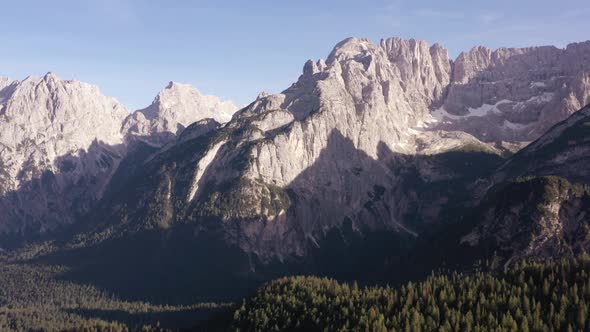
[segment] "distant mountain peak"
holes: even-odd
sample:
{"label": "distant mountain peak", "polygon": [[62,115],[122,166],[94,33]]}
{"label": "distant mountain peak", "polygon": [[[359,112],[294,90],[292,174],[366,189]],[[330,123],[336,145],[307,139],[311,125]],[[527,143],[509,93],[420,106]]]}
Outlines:
{"label": "distant mountain peak", "polygon": [[147,138],[156,134],[168,134],[167,136],[174,135],[194,122],[207,118],[211,118],[221,123],[228,122],[238,108],[231,101],[223,101],[219,98],[215,96],[204,95],[194,87],[192,85],[170,81],[158,94],[152,103],[146,108],[135,111],[126,121],[123,127],[123,131],[128,132],[134,136],[143,137]]}
{"label": "distant mountain peak", "polygon": [[[150,107],[130,114],[128,110],[113,98],[102,95],[98,87],[75,80],[62,80],[55,72],[49,72],[42,76],[30,76],[21,81],[15,81],[8,78],[0,78],[0,163],[0,221],[0,234],[38,225],[40,233],[73,221],[75,215],[84,212],[100,198],[112,175],[128,152],[129,138],[136,136],[159,146],[174,139],[176,133],[192,123],[210,117],[220,117],[227,121],[236,108],[231,102],[224,102],[213,96],[204,96],[190,85],[172,82],[160,92]],[[154,114],[150,119],[146,118],[151,110]]]}

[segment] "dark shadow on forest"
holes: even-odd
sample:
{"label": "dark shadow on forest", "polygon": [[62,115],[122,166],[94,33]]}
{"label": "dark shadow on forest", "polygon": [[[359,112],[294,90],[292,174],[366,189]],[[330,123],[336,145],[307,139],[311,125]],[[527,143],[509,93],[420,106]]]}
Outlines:
{"label": "dark shadow on forest", "polygon": [[126,324],[132,330],[140,330],[142,326],[159,326],[163,328],[176,330],[189,328],[199,324],[199,322],[206,321],[211,317],[228,310],[227,308],[201,308],[197,309],[191,309],[171,311],[150,312],[134,313],[122,310],[94,309],[66,309],[68,313],[78,315],[87,319],[97,319],[107,321],[115,321]]}

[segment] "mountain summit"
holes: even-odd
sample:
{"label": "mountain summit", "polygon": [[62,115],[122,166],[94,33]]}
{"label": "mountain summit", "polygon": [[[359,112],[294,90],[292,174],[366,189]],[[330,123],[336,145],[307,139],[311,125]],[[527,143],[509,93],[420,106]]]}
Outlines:
{"label": "mountain summit", "polygon": [[192,227],[196,242],[200,236],[215,234],[220,242],[233,246],[265,262],[307,255],[322,245],[333,231],[357,234],[384,231],[415,239],[428,235],[433,225],[455,217],[452,212],[475,204],[491,184],[490,175],[502,164],[507,142],[517,146],[537,138],[543,131],[575,111],[575,107],[585,102],[590,92],[586,83],[590,61],[582,50],[590,48],[590,43],[573,44],[564,49],[549,47],[489,50],[479,46],[451,61],[443,47],[416,40],[386,39],[375,45],[366,39],[349,38],[336,45],[325,61],[308,61],[296,83],[279,94],[259,96],[253,103],[238,111],[227,125],[169,147],[145,163],[141,171],[129,180],[128,190],[108,198],[116,204],[106,204],[95,218],[112,233],[122,234],[155,228],[173,230],[177,227]]}
{"label": "mountain summit", "polygon": [[325,240],[330,232],[348,227],[354,235],[385,230],[415,239],[427,234],[431,226],[461,207],[476,204],[491,182],[490,176],[508,152],[538,138],[545,131],[589,101],[590,42],[571,44],[565,48],[539,47],[490,50],[479,46],[451,60],[442,45],[390,37],[376,44],[366,39],[350,38],[338,43],[325,60],[307,61],[298,80],[280,94],[262,95],[241,110],[215,97],[203,95],[189,85],[170,82],[147,108],[129,113],[113,99],[101,95],[96,87],[74,81],[63,81],[53,74],[20,82],[3,79],[0,94],[3,120],[2,187],[5,194],[0,204],[5,216],[0,224],[5,234],[38,234],[78,220],[94,220],[89,227],[102,234],[128,234],[150,229],[173,230],[180,225],[191,225],[194,234],[216,234],[216,241],[232,246],[264,262],[309,254]]}
{"label": "mountain summit", "polygon": [[[146,139],[167,133],[174,135],[178,129],[205,118],[212,117],[227,121],[236,107],[215,97],[204,96],[188,85],[172,84],[161,93],[149,108],[131,113],[113,98],[103,96],[96,86],[76,81],[60,79],[56,74],[50,72],[42,77],[28,77],[21,81],[0,78],[0,195],[0,231],[4,234],[17,234],[22,235],[44,233],[61,225],[72,223],[86,213],[101,196],[122,159],[130,152],[129,141],[140,135]],[[149,129],[137,132],[132,129],[145,127]],[[137,118],[146,120],[138,123]]]}
{"label": "mountain summit", "polygon": [[209,118],[213,119],[220,123],[228,122],[237,110],[237,107],[232,103],[228,101],[222,101],[218,97],[205,95],[201,94],[197,89],[188,84],[170,82],[157,96],[149,107],[137,111],[125,121],[123,130],[128,132],[135,136],[153,136],[160,133],[167,133],[175,135],[194,122],[202,119]]}
{"label": "mountain summit", "polygon": [[40,239],[60,239],[24,248],[36,252],[35,261],[68,268],[59,278],[76,280],[131,298],[143,295],[189,301],[206,296],[218,298],[242,295],[263,281],[285,274],[316,274],[372,282],[395,282],[488,258],[495,264],[521,257],[547,257],[588,250],[589,177],[585,166],[588,160],[588,108],[576,109],[590,100],[590,42],[572,44],[563,49],[548,47],[491,50],[479,46],[451,61],[442,45],[390,37],[376,44],[366,39],[350,38],[338,43],[325,60],[307,61],[298,80],[280,94],[262,94],[242,109],[183,84],[171,83],[160,92],[149,107],[130,113],[113,99],[101,95],[96,87],[75,81],[65,81],[52,74],[20,81],[0,79],[0,183],[3,193],[0,203],[0,244],[5,248]]}

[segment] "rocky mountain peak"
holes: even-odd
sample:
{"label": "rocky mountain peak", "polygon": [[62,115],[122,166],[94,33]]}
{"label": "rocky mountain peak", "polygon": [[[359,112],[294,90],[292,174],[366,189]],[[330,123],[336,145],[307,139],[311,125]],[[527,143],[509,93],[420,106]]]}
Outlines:
{"label": "rocky mountain peak", "polygon": [[310,59],[305,64],[303,70],[303,75],[306,76],[311,76],[318,73],[323,71],[326,69],[326,65],[325,60],[321,59],[315,62],[314,61]]}
{"label": "rocky mountain peak", "polygon": [[428,97],[427,103],[429,108],[434,104],[440,103],[443,96],[450,81],[451,64],[447,50],[438,44],[430,46],[424,41],[419,41],[412,39],[406,40],[398,38],[390,38],[381,41],[380,46],[386,53],[388,58],[397,70],[401,78],[404,89],[414,90]]}
{"label": "rocky mountain peak", "polygon": [[363,55],[368,55],[368,54],[377,52],[377,48],[371,41],[366,38],[360,38],[350,37],[336,44],[332,51],[327,58],[326,62],[329,64],[336,62],[341,62],[352,58],[356,58]]}
{"label": "rocky mountain peak", "polygon": [[[394,229],[411,236],[419,236],[420,225],[409,222],[408,213],[425,222],[436,219],[441,210],[458,192],[443,190],[429,208],[416,208],[422,194],[416,191],[415,185],[428,187],[428,183],[444,181],[468,182],[500,164],[499,150],[482,141],[504,140],[522,142],[562,116],[555,109],[565,100],[575,100],[586,93],[585,80],[567,64],[585,62],[584,57],[551,47],[491,50],[480,46],[462,54],[453,62],[441,45],[397,38],[384,39],[377,45],[364,38],[348,38],[335,46],[325,61],[307,61],[297,82],[279,94],[261,95],[219,130],[211,131],[205,125],[206,137],[196,128],[195,153],[169,162],[159,158],[150,169],[178,169],[164,174],[153,187],[160,188],[153,201],[146,202],[143,196],[137,198],[142,206],[160,206],[159,211],[167,211],[162,220],[151,220],[155,225],[171,225],[176,221],[185,222],[185,218],[221,218],[223,226],[229,221],[225,236],[243,249],[267,257],[302,253],[306,243],[322,237],[325,231],[349,219],[357,227]],[[185,144],[168,148],[170,155],[179,156],[174,151],[188,148],[188,140]],[[455,164],[454,159],[470,158],[466,165]]]}
{"label": "rocky mountain peak", "polygon": [[[100,198],[120,162],[130,152],[129,137],[139,132],[144,135],[146,141],[164,143],[173,138],[177,130],[208,117],[221,117],[227,121],[236,107],[229,102],[224,102],[215,97],[202,95],[190,85],[173,83],[159,93],[152,105],[145,110],[131,113],[113,98],[104,96],[96,86],[74,80],[63,80],[55,73],[49,72],[42,77],[30,76],[20,82],[4,78],[0,79],[0,196],[0,232],[44,232],[61,225],[73,222],[79,214],[84,213]],[[215,128],[215,124],[208,124],[205,129]],[[159,135],[170,129],[165,138]]]}
{"label": "rocky mountain peak", "polygon": [[178,82],[170,81],[169,81],[168,85],[164,88],[167,89],[171,89],[176,88],[179,83]]}
{"label": "rocky mountain peak", "polygon": [[[261,91],[257,96],[256,100],[258,100],[269,96],[269,93],[265,92],[266,91]],[[311,60],[308,60],[308,62],[312,62],[313,63]],[[305,73],[305,70],[304,71]]]}
{"label": "rocky mountain peak", "polygon": [[430,47],[426,41],[413,39],[404,39],[397,37],[393,37],[391,38],[381,39],[380,46],[389,54],[396,57],[400,56],[412,58],[419,58],[421,53],[429,53]]}
{"label": "rocky mountain peak", "polygon": [[[564,48],[546,47],[492,50],[478,47],[462,54],[453,62],[442,45],[412,39],[388,38],[376,44],[364,38],[348,38],[335,46],[325,61],[306,61],[299,80],[281,93],[261,96],[234,116],[237,107],[216,97],[204,95],[190,85],[170,82],[147,107],[130,114],[113,100],[103,96],[92,86],[49,76],[6,85],[14,88],[2,104],[8,115],[20,118],[0,132],[10,144],[21,145],[17,153],[7,149],[10,178],[39,179],[44,171],[87,175],[87,181],[101,184],[89,191],[86,203],[96,200],[131,144],[137,139],[161,150],[148,166],[153,170],[169,170],[145,181],[156,181],[158,204],[165,208],[165,220],[155,220],[156,225],[168,225],[189,215],[194,216],[210,212],[225,220],[244,215],[244,211],[219,209],[231,203],[247,205],[248,218],[262,222],[243,225],[245,234],[229,234],[248,242],[239,244],[252,249],[288,254],[299,251],[301,243],[286,247],[283,240],[298,242],[295,237],[314,238],[332,223],[337,224],[348,218],[364,226],[376,227],[374,215],[378,215],[380,225],[415,236],[419,232],[406,222],[405,213],[413,213],[419,193],[407,198],[400,190],[406,172],[413,173],[420,184],[464,176],[438,164],[438,156],[450,151],[459,153],[466,146],[494,162],[499,151],[484,142],[511,141],[517,144],[536,138],[547,128],[569,114],[574,106],[590,99],[590,63],[584,53],[585,43]],[[95,151],[80,162],[72,162],[70,156],[80,156],[81,151]],[[300,205],[286,215],[292,197],[296,197]],[[431,215],[420,217],[431,221],[441,203],[433,204]],[[366,212],[367,204],[380,206],[379,211]],[[294,237],[285,234],[294,227],[302,231]],[[73,176],[58,180],[66,184],[79,178]],[[379,197],[381,203],[367,202],[367,197]],[[85,115],[85,109],[108,117]],[[24,138],[19,125],[29,128]],[[142,195],[139,199],[144,204],[149,194]],[[449,199],[450,195],[440,198],[440,203]],[[64,164],[62,154],[69,156]]]}
{"label": "rocky mountain peak", "polygon": [[[96,200],[104,189],[123,152],[121,146],[124,137],[120,131],[122,121],[129,115],[127,109],[112,98],[103,96],[96,86],[72,80],[62,80],[55,74],[49,73],[42,77],[28,77],[22,81],[15,81],[0,91],[0,163],[2,170],[0,177],[0,213],[3,217],[0,232],[7,231],[24,230],[43,232],[57,226],[73,222],[77,214],[87,209],[88,205],[82,203]],[[72,202],[81,202],[74,206]]]}
{"label": "rocky mountain peak", "polygon": [[579,57],[586,58],[590,57],[590,55],[588,55],[588,51],[590,48],[590,40],[586,41],[585,41],[569,43],[565,48],[566,53],[567,52],[571,52],[576,55],[575,56]]}
{"label": "rocky mountain peak", "polygon": [[27,137],[32,139],[37,137],[39,130],[44,130],[44,135],[50,135],[53,130],[62,133],[70,133],[78,138],[73,145],[83,148],[98,136],[108,143],[120,143],[122,138],[117,125],[128,115],[128,111],[113,98],[103,96],[96,86],[73,80],[62,80],[56,75],[51,72],[42,77],[31,76],[22,81],[16,81],[11,84],[10,93],[6,94],[2,103],[6,107],[5,116],[10,117],[1,124],[7,126],[13,126],[18,123],[25,125],[17,136],[10,138]]}
{"label": "rocky mountain peak", "polygon": [[0,77],[0,114],[2,114],[4,109],[4,102],[12,93],[14,89],[16,82],[9,78],[5,77]]}
{"label": "rocky mountain peak", "polygon": [[5,87],[9,85],[13,82],[13,80],[7,77],[0,76],[0,90],[1,90]]}
{"label": "rocky mountain peak", "polygon": [[[11,79],[7,77],[0,76],[0,93],[2,93],[2,89],[3,90],[8,86],[14,83],[14,80]],[[0,98],[2,98],[1,96]]]}
{"label": "rocky mountain peak", "polygon": [[152,137],[157,134],[161,137],[174,135],[194,122],[207,118],[211,118],[222,124],[230,120],[237,107],[231,101],[223,101],[215,96],[202,95],[198,90],[189,84],[178,83],[171,81],[156,97],[150,106],[137,111],[124,122],[123,131],[138,137]]}

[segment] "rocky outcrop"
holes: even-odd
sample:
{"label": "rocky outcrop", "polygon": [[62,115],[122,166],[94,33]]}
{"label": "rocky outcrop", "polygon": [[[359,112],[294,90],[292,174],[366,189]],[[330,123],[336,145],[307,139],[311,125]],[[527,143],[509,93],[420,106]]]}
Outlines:
{"label": "rocky outcrop", "polygon": [[[14,81],[7,77],[1,77],[0,75],[0,91],[4,90],[7,86],[8,86],[15,82]],[[3,94],[2,98],[6,98],[4,96],[9,93],[7,92],[9,91],[3,91],[2,94]]]}
{"label": "rocky outcrop", "polygon": [[537,140],[507,160],[492,176],[493,185],[476,209],[472,218],[476,225],[472,231],[463,237],[463,242],[477,248],[484,249],[488,254],[497,253],[505,258],[536,257],[553,257],[587,252],[590,248],[590,172],[587,166],[590,161],[590,106],[587,106],[553,127]]}
{"label": "rocky outcrop", "polygon": [[451,63],[446,50],[439,44],[435,44],[430,46],[424,41],[418,41],[413,39],[405,40],[398,38],[389,38],[381,41],[380,45],[385,51],[390,61],[397,71],[403,85],[404,90],[415,91],[419,95],[424,95],[430,100],[430,104],[427,105],[429,109],[440,104],[446,93],[447,88],[451,80]]}
{"label": "rocky outcrop", "polygon": [[587,166],[590,161],[590,105],[573,114],[567,119],[555,125],[545,134],[525,148],[521,150],[506,162],[495,174],[494,181],[499,182],[511,178],[533,176],[547,176],[552,175],[559,176],[574,182],[590,183],[590,171]]}
{"label": "rocky outcrop", "polygon": [[521,178],[509,181],[491,190],[482,202],[475,217],[478,225],[469,233],[462,237],[461,241],[469,246],[482,249],[485,256],[495,254],[506,259],[530,257],[542,258],[568,256],[574,254],[587,253],[590,248],[590,189],[588,185],[572,183],[562,177],[545,176]]}

